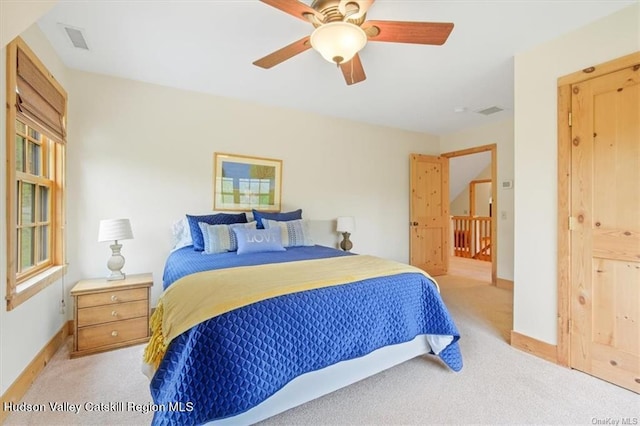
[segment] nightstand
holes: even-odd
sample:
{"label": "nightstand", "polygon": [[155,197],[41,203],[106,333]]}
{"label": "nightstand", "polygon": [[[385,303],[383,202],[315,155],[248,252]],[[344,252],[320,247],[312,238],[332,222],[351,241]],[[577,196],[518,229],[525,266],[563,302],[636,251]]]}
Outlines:
{"label": "nightstand", "polygon": [[153,284],[153,278],[151,273],[128,275],[124,280],[107,281],[106,278],[83,280],[79,281],[71,290],[71,294],[74,299],[74,331],[73,346],[71,354],[72,358],[146,342],[149,338],[150,289]]}

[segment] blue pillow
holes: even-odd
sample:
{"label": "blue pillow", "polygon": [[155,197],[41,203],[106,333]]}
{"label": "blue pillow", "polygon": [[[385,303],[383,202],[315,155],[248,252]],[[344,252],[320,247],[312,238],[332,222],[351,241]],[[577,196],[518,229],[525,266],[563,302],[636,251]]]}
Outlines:
{"label": "blue pillow", "polygon": [[252,210],[254,219],[257,223],[257,229],[265,229],[263,222],[262,224],[262,219],[266,219],[278,221],[286,221],[297,220],[302,219],[302,209],[300,209],[290,212],[283,213],[265,212],[261,212],[256,210]]}
{"label": "blue pillow", "polygon": [[200,222],[206,223],[212,225],[226,224],[227,225],[237,223],[247,223],[246,215],[245,213],[235,214],[227,214],[222,213],[218,214],[204,215],[198,216],[186,215],[188,221],[194,248],[195,251],[204,251],[204,242],[202,233],[198,223]]}
{"label": "blue pillow", "polygon": [[279,229],[267,229],[257,230],[238,228],[234,228],[233,231],[236,235],[238,247],[237,252],[238,255],[250,253],[282,251],[286,251],[282,244],[281,233]]}
{"label": "blue pillow", "polygon": [[265,227],[269,230],[279,230],[283,247],[313,246],[314,245],[308,225],[308,222],[304,220],[276,221],[265,219],[264,221]]}

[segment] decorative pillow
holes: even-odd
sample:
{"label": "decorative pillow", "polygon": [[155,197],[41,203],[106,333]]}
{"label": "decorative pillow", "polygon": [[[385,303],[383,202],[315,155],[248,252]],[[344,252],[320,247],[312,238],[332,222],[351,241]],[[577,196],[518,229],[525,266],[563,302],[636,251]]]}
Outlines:
{"label": "decorative pillow", "polygon": [[172,245],[171,252],[187,246],[194,245],[192,240],[188,222],[186,218],[182,218],[172,224]]}
{"label": "decorative pillow", "polygon": [[252,211],[254,219],[257,223],[257,229],[264,229],[265,227],[262,221],[264,219],[272,220],[277,221],[286,221],[297,220],[302,219],[302,208],[294,211],[282,213],[266,212],[261,212],[254,209]]}
{"label": "decorative pillow", "polygon": [[253,230],[238,228],[233,229],[237,238],[238,247],[237,254],[239,255],[249,253],[280,251],[286,251],[282,244],[281,233],[276,229],[257,229]]}
{"label": "decorative pillow", "polygon": [[247,223],[247,221],[245,213],[235,214],[227,214],[221,213],[219,214],[203,215],[199,216],[185,215],[188,221],[194,248],[195,251],[204,251],[204,244],[202,232],[198,224],[200,221],[211,225],[222,224]]}
{"label": "decorative pillow", "polygon": [[284,247],[309,246],[315,245],[311,237],[307,221],[301,220],[279,221],[264,219],[263,222],[265,225],[266,229],[280,229],[282,242]]}
{"label": "decorative pillow", "polygon": [[237,240],[234,229],[238,228],[249,229],[256,229],[256,222],[255,221],[248,223],[242,223],[227,225],[210,225],[200,221],[199,226],[203,235],[204,247],[204,254],[214,254],[233,251],[236,251],[238,247]]}

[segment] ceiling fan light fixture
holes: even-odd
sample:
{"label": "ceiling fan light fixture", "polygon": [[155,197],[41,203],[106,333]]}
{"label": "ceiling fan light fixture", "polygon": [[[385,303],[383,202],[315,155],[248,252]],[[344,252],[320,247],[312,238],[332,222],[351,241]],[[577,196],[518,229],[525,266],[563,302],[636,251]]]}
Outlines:
{"label": "ceiling fan light fixture", "polygon": [[362,28],[352,23],[339,21],[325,24],[315,29],[310,38],[311,45],[317,51],[328,61],[339,65],[342,63],[350,61],[367,43],[367,36]]}

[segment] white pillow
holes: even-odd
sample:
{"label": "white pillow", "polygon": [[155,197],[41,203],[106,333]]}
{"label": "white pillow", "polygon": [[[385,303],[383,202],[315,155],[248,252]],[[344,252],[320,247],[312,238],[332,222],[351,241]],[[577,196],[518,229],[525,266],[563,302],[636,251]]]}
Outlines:
{"label": "white pillow", "polygon": [[189,225],[185,216],[183,218],[173,223],[172,228],[172,246],[171,251],[174,251],[183,247],[193,245]]}

